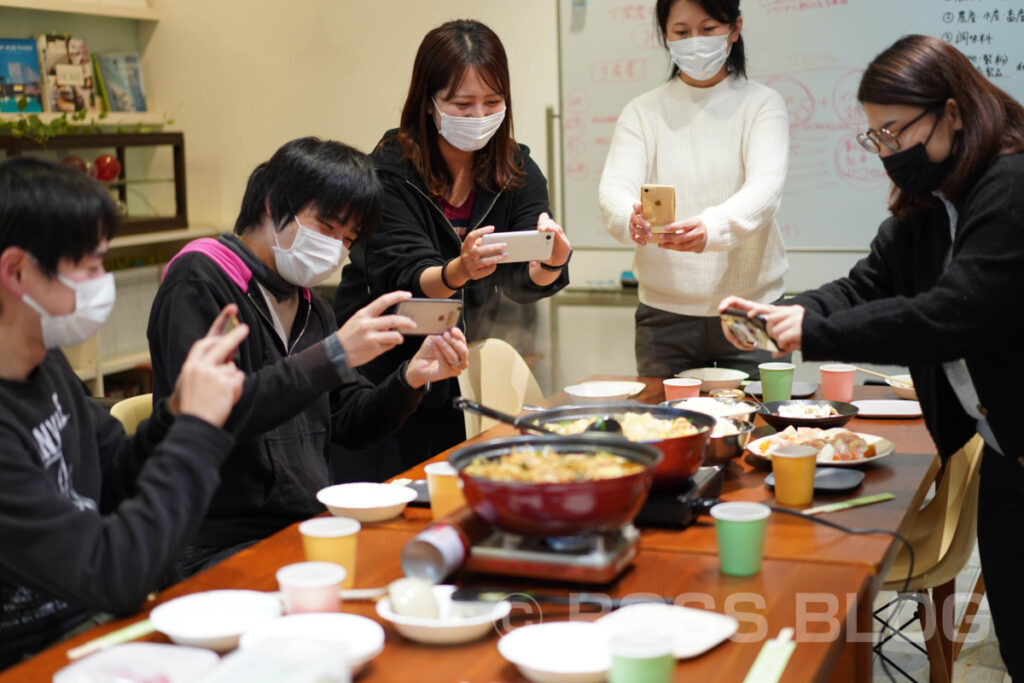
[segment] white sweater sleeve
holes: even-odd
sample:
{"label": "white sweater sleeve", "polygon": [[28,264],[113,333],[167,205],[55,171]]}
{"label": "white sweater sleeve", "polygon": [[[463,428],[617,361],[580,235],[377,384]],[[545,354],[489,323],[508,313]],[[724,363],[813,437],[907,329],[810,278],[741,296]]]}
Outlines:
{"label": "white sweater sleeve", "polygon": [[629,221],[635,203],[639,202],[643,180],[647,175],[648,159],[642,118],[631,102],[624,109],[617,120],[599,186],[599,200],[607,230],[612,237],[623,244],[634,245],[629,233]]}
{"label": "white sweater sleeve", "polygon": [[704,251],[728,251],[756,230],[770,224],[779,207],[787,170],[789,147],[789,122],[785,104],[781,96],[773,92],[755,112],[744,143],[743,158],[745,177],[742,187],[725,201],[702,211],[698,216],[707,226],[708,241]]}

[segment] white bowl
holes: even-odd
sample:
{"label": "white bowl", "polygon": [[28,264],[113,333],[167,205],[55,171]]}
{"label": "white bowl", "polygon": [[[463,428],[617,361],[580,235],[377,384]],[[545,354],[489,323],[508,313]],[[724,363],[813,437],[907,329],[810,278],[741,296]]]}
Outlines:
{"label": "white bowl", "polygon": [[590,381],[574,385],[566,386],[563,390],[572,397],[575,403],[599,403],[621,401],[641,393],[647,387],[643,382],[621,381]]}
{"label": "white bowl", "polygon": [[351,518],[361,522],[378,522],[393,518],[400,514],[408,503],[416,498],[416,492],[408,486],[392,484],[363,482],[332,485],[317,492],[317,500],[326,506],[334,516]]}
{"label": "white bowl", "polygon": [[914,388],[912,379],[909,374],[891,375],[892,380],[899,380],[906,384],[896,383],[887,378],[886,382],[897,396],[903,399],[914,400],[918,400],[916,389]]}
{"label": "white bowl", "polygon": [[336,652],[347,663],[354,675],[383,650],[385,641],[384,629],[374,620],[349,613],[305,613],[285,616],[275,620],[253,626],[242,635],[239,646],[243,650],[258,646],[271,646],[274,642],[289,641],[309,641],[324,645]]}
{"label": "white bowl", "polygon": [[748,373],[733,369],[714,367],[695,368],[682,371],[676,374],[677,377],[686,377],[699,379],[702,381],[701,390],[706,393],[718,389],[737,389],[743,381],[749,377]]}
{"label": "white bowl", "polygon": [[507,660],[513,663],[527,679],[536,683],[598,683],[606,680],[611,664],[607,627],[591,622],[549,622],[520,627],[503,636],[498,642],[499,653]]}
{"label": "white bowl", "polygon": [[393,625],[400,634],[414,641],[430,644],[451,644],[469,642],[496,631],[496,625],[504,620],[511,611],[511,604],[507,601],[492,602],[474,601],[452,601],[451,596],[456,587],[449,585],[440,585],[431,587],[441,615],[437,619],[413,617],[395,614],[389,598],[383,598],[376,603],[376,610],[379,616]]}
{"label": "white bowl", "polygon": [[247,590],[214,590],[187,595],[157,606],[150,614],[150,620],[154,628],[179,645],[202,647],[219,652],[225,652],[236,647],[241,634],[253,625],[273,620],[280,616],[282,608],[278,594]]}

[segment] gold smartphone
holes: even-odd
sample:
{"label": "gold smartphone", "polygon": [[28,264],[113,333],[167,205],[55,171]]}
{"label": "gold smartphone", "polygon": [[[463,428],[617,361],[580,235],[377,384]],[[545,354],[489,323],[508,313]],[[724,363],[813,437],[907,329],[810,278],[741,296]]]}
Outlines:
{"label": "gold smartphone", "polygon": [[652,233],[664,233],[666,225],[676,220],[675,193],[674,185],[650,185],[644,184],[641,191],[642,195],[641,200],[643,218],[651,223]]}

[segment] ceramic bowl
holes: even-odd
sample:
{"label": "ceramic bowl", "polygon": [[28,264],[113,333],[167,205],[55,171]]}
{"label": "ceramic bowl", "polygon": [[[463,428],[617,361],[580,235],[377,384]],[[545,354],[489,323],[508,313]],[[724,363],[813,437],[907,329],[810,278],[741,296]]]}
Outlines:
{"label": "ceramic bowl", "polygon": [[[802,427],[812,427],[825,429],[843,426],[856,416],[859,411],[857,407],[851,404],[837,401],[796,399],[782,401],[771,401],[763,404],[764,410],[761,415],[765,422],[779,430],[791,426],[795,428]],[[790,406],[794,407],[807,406],[824,406],[829,404],[839,414],[826,417],[787,417],[779,414],[780,408]]]}
{"label": "ceramic bowl", "polygon": [[451,596],[456,587],[451,585],[439,585],[432,588],[439,610],[439,618],[421,618],[396,614],[392,608],[390,598],[383,598],[376,603],[377,614],[392,625],[400,634],[413,641],[429,644],[452,644],[468,642],[496,632],[496,624],[500,624],[511,612],[511,604],[507,601],[492,602],[472,601],[452,601]]}
{"label": "ceramic bowl", "polygon": [[734,389],[739,387],[743,381],[749,377],[748,373],[735,369],[712,367],[695,368],[682,371],[676,374],[677,377],[686,377],[699,379],[702,381],[701,390],[707,392],[718,389]]}
{"label": "ceramic bowl", "polygon": [[391,519],[402,513],[406,505],[416,497],[416,492],[407,486],[392,484],[363,482],[332,485],[317,492],[317,500],[326,506],[334,516],[351,518],[361,522],[371,523]]}
{"label": "ceramic bowl", "polygon": [[154,628],[169,637],[175,644],[205,648],[219,652],[226,652],[236,647],[243,632],[255,625],[278,618],[281,613],[281,603],[278,594],[247,590],[214,590],[183,596],[159,605],[151,611],[150,620]]}
{"label": "ceramic bowl", "polygon": [[609,629],[596,622],[568,621],[534,624],[514,629],[498,641],[498,652],[507,660],[513,663],[526,678],[535,683],[598,683],[606,680],[611,664],[611,657],[608,643]]}

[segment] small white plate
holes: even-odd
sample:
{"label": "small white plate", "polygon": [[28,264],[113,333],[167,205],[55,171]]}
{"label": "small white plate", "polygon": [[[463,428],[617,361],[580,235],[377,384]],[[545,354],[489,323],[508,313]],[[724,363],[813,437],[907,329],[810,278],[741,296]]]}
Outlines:
{"label": "small white plate", "polygon": [[[328,646],[341,653],[354,675],[383,650],[385,639],[384,629],[374,620],[349,613],[308,613],[290,615],[254,626],[242,635],[239,645],[242,650],[260,645],[269,646],[284,639],[313,641]],[[344,643],[344,648],[335,647]]]}
{"label": "small white plate", "polygon": [[194,683],[219,664],[220,658],[211,650],[156,643],[126,643],[103,650],[58,670],[53,677],[53,683],[89,683],[95,681],[163,681],[167,683]]}
{"label": "small white plate", "polygon": [[[819,454],[818,463],[836,467],[853,467],[870,464],[890,455],[895,451],[895,443],[879,436],[863,433],[854,433],[863,439],[870,445],[875,445],[876,455],[870,458],[854,460],[835,460],[825,459]],[[770,435],[751,441],[747,445],[747,449],[753,458],[764,463],[771,463],[771,456],[762,452],[763,445],[775,435]]]}
{"label": "small white plate", "polygon": [[[811,396],[817,391],[818,385],[814,383],[795,381],[792,383],[791,394],[791,398],[803,398]],[[760,380],[749,383],[745,388],[745,392],[750,395],[757,396],[762,396],[762,388]]]}
{"label": "small white plate", "polygon": [[407,504],[417,496],[416,492],[406,486],[371,482],[356,482],[329,486],[317,492],[317,500],[326,506],[335,517],[346,517],[368,523],[383,521],[393,518],[401,514]]}
{"label": "small white plate", "polygon": [[673,643],[673,654],[678,659],[686,659],[702,654],[732,636],[738,628],[738,621],[731,617],[713,612],[673,605],[652,603],[641,603],[625,606],[598,619],[598,623],[607,626],[612,631],[634,627],[644,627],[659,626],[672,633]]}
{"label": "small white plate", "polygon": [[914,418],[923,416],[919,401],[903,400],[858,400],[851,403],[859,408],[858,418]]}
{"label": "small white plate", "polygon": [[497,646],[500,654],[515,665],[527,679],[536,683],[597,683],[605,681],[611,665],[607,628],[595,622],[563,621],[529,625],[514,629],[499,640]]}
{"label": "small white plate", "polygon": [[178,644],[206,648],[219,652],[225,652],[236,647],[241,633],[254,625],[277,618],[281,612],[281,603],[278,594],[247,590],[215,590],[191,594],[171,600],[154,608],[149,617],[154,628]]}
{"label": "small white plate", "polygon": [[467,642],[478,639],[489,633],[496,633],[497,627],[511,612],[511,603],[505,600],[494,602],[472,601],[454,601],[450,598],[455,589],[454,585],[439,585],[431,587],[441,615],[436,619],[414,617],[396,614],[392,608],[390,598],[386,597],[376,602],[376,611],[379,616],[392,624],[399,633],[414,641],[430,644],[451,644]]}
{"label": "small white plate", "polygon": [[641,382],[619,381],[591,381],[565,387],[564,391],[574,398],[585,402],[606,401],[629,398],[642,392],[647,386]]}

